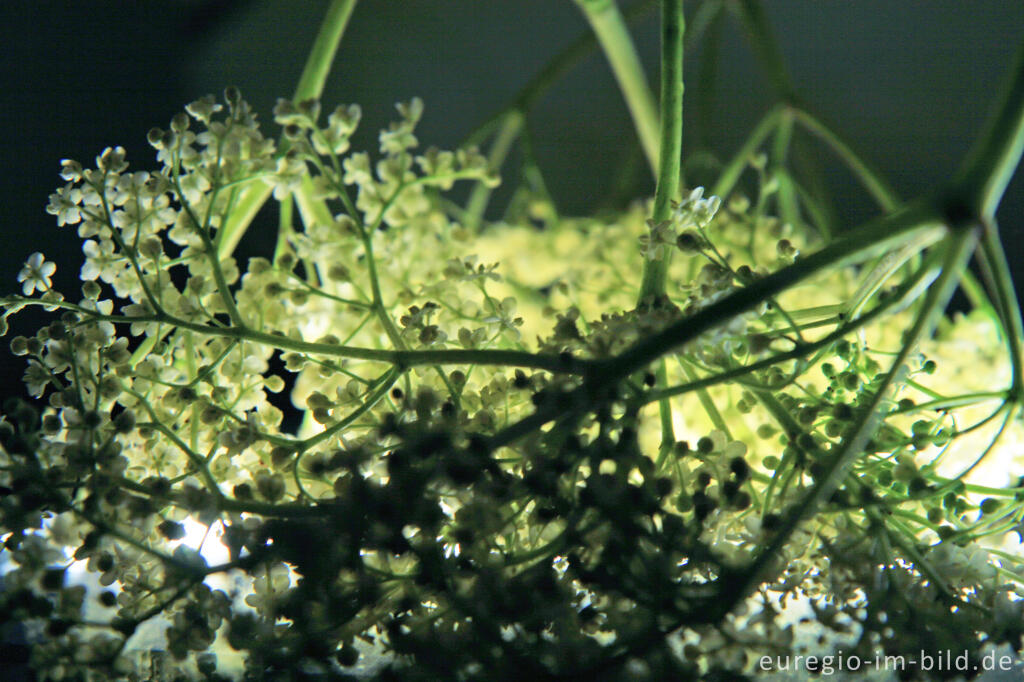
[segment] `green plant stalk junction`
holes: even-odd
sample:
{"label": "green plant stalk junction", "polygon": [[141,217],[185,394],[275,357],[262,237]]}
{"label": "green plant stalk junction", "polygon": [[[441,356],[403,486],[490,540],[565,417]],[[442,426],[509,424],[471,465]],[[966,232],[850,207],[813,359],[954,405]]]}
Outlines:
{"label": "green plant stalk junction", "polygon": [[[237,88],[194,101],[147,140],[156,151],[156,171],[129,170],[124,148],[104,149],[92,169],[66,159],[47,210],[84,241],[81,292],[60,294],[50,285],[55,266],[35,252],[18,275],[22,292],[0,298],[3,319],[31,306],[51,311],[53,320],[33,336],[10,339],[34,401],[8,400],[0,421],[0,537],[8,564],[0,594],[0,635],[24,634],[26,663],[43,679],[576,680],[749,679],[764,671],[764,658],[813,655],[819,673],[841,652],[848,661],[948,652],[977,664],[993,651],[1020,653],[1024,628],[1024,505],[1022,323],[994,213],[1024,151],[1024,50],[973,150],[947,185],[906,200],[798,97],[757,0],[703,0],[684,22],[683,0],[639,3],[623,14],[613,0],[575,0],[594,32],[571,45],[455,152],[421,147],[415,133],[424,103],[405,102],[373,151],[350,150],[361,109],[353,104],[322,112],[319,99],[356,0],[332,0],[293,98],[279,100],[272,117],[280,130],[268,138]],[[558,215],[532,154],[527,124],[533,104],[582,57],[599,47],[609,62],[656,180],[656,195],[612,216],[574,218]],[[730,12],[744,25],[777,99],[709,189],[687,187],[682,172],[683,54],[717,35],[708,28]],[[791,161],[812,141],[836,155],[878,203],[879,217],[855,229],[837,229],[827,195]],[[646,82],[627,22],[655,5],[661,10],[661,69],[657,98]],[[240,265],[234,250],[260,211],[279,217],[274,251]],[[492,220],[491,191],[516,144],[523,159],[506,213]],[[971,301],[968,313],[945,312],[957,288]],[[464,206],[445,194],[456,183],[469,183]],[[284,427],[288,410],[301,415],[299,427]]]}

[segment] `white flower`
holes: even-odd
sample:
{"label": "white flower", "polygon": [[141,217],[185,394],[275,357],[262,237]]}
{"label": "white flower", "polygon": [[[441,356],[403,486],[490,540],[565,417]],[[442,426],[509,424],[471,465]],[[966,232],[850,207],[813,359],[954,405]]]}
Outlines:
{"label": "white flower", "polygon": [[277,602],[289,588],[291,584],[290,572],[285,564],[275,564],[261,573],[257,573],[253,585],[252,593],[245,597],[246,604],[264,613],[272,612]]}
{"label": "white flower", "polygon": [[317,152],[323,155],[331,153],[340,155],[349,149],[349,137],[354,131],[358,124],[361,114],[361,110],[358,105],[338,106],[328,117],[328,125],[322,132],[322,136],[312,136],[312,142]]}
{"label": "white flower", "polygon": [[193,206],[203,200],[205,193],[212,187],[205,174],[201,171],[195,171],[195,172],[184,174],[180,177],[179,185],[186,201]]}
{"label": "white flower", "polygon": [[80,181],[82,177],[82,168],[81,164],[74,160],[70,159],[61,159],[61,165],[62,169],[60,175],[65,180],[74,183],[76,183]]}
{"label": "white flower", "polygon": [[115,255],[115,244],[106,238],[101,241],[86,240],[82,247],[86,260],[81,269],[80,278],[84,281],[92,281],[100,277],[108,266],[117,262],[120,258]]}
{"label": "white flower", "polygon": [[373,178],[371,169],[369,156],[363,152],[352,154],[343,161],[344,174],[343,177],[343,182],[350,185],[354,184],[362,186],[373,184]]}
{"label": "white flower", "polygon": [[704,187],[698,187],[690,192],[688,197],[678,204],[674,204],[673,219],[677,227],[681,228],[698,227],[706,227],[711,221],[720,207],[721,203],[720,197],[714,196],[703,198]]}
{"label": "white flower", "polygon": [[[90,299],[85,299],[80,304],[83,309],[93,311],[101,315],[111,316],[113,310],[113,302],[110,300],[104,300],[94,301]],[[101,337],[97,340],[105,347],[110,339],[114,338],[116,334],[116,329],[112,323],[104,320],[97,323],[95,327]],[[123,342],[127,343],[127,339],[118,339]]]}
{"label": "white flower", "polygon": [[47,385],[51,380],[50,372],[43,365],[31,359],[24,375],[23,380],[30,395],[37,398],[41,396]]}
{"label": "white flower", "polygon": [[101,154],[96,157],[96,164],[98,169],[103,172],[119,174],[126,170],[128,165],[125,159],[125,148],[118,146],[113,148],[109,147],[105,148]]}
{"label": "white flower", "polygon": [[68,224],[76,224],[80,222],[82,217],[80,205],[83,199],[83,192],[71,183],[69,183],[63,187],[58,189],[56,193],[50,195],[46,211],[52,215],[57,216],[58,227]]}
{"label": "white flower", "polygon": [[45,261],[44,254],[35,251],[28,259],[18,275],[18,281],[23,283],[22,288],[24,295],[29,296],[37,289],[41,292],[45,292],[51,288],[50,277],[55,273],[56,267],[54,263]]}
{"label": "white flower", "polygon": [[185,106],[186,111],[198,121],[208,124],[213,114],[222,110],[222,105],[216,102],[212,95],[207,95]]}
{"label": "white flower", "polygon": [[273,194],[275,199],[282,200],[301,184],[302,179],[306,176],[305,162],[296,156],[287,155],[277,160],[276,172],[263,178],[264,182],[274,187]]}

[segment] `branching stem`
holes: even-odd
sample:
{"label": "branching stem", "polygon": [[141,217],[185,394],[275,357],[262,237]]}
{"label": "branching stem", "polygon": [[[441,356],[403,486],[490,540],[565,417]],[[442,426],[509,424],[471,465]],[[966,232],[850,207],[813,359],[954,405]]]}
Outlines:
{"label": "branching stem", "polygon": [[834,453],[830,454],[823,473],[801,502],[793,506],[769,543],[753,562],[735,578],[739,583],[733,592],[735,596],[722,605],[723,613],[727,612],[765,578],[776,557],[802,522],[814,514],[835,489],[853,461],[863,453],[865,445],[880,425],[887,409],[885,401],[892,387],[897,384],[907,371],[906,362],[920,341],[931,334],[956,288],[959,273],[966,263],[977,240],[977,232],[972,230],[951,234],[945,247],[945,261],[939,278],[929,290],[912,326],[905,335],[903,346],[869,402],[863,406],[859,417]]}

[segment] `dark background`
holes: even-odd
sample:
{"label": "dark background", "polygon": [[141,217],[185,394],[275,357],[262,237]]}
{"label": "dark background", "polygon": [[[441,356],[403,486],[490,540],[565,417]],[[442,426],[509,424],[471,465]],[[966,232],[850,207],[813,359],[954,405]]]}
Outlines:
{"label": "dark background", "polygon": [[[39,249],[59,265],[54,284],[77,301],[81,243],[73,228],[58,229],[43,207],[58,184],[59,159],[70,156],[88,166],[105,146],[123,145],[134,168],[154,168],[154,152],[144,141],[148,128],[162,126],[187,102],[235,83],[268,123],[275,98],[291,95],[326,4],[326,0],[163,0],[64,2],[14,0],[4,3],[0,33],[0,293],[17,291],[16,275],[27,255]],[[1024,36],[1024,12],[1018,2],[999,0],[890,1],[790,0],[768,3],[767,12],[802,97],[888,176],[902,197],[912,196],[949,178],[976,134]],[[341,102],[360,102],[365,118],[355,148],[376,149],[375,131],[393,117],[393,102],[420,95],[427,107],[418,135],[423,144],[450,147],[505,103],[553,56],[588,29],[572,0],[362,0],[354,13],[323,97],[326,110]],[[586,215],[614,201],[612,185],[622,166],[634,163],[633,196],[652,192],[627,113],[602,55],[596,51],[547,94],[530,117],[538,159],[561,212]],[[765,82],[735,21],[724,24],[718,97],[709,128],[697,132],[689,108],[685,149],[695,149],[697,136],[721,157],[729,157],[771,102]],[[1024,234],[1024,184],[1020,173],[1011,184],[999,214],[1017,283],[1024,280],[1019,248]],[[873,214],[871,202],[843,170],[823,159],[827,180],[837,197],[842,222],[851,226]],[[649,12],[632,27],[653,85],[657,83],[657,12]],[[24,362],[0,348],[0,395],[19,394]],[[270,229],[253,229],[240,250],[241,257],[270,249]],[[22,314],[12,322],[12,333],[32,333],[41,319]],[[687,58],[688,97],[693,95],[699,51]]]}

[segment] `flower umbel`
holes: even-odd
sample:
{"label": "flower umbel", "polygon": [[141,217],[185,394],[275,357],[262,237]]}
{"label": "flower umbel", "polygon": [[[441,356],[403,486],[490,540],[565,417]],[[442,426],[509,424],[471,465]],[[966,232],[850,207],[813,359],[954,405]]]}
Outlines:
{"label": "flower umbel", "polygon": [[[130,171],[123,147],[106,148],[91,170],[67,159],[47,210],[84,239],[81,296],[64,297],[50,285],[56,267],[34,252],[18,275],[23,295],[0,297],[3,319],[28,306],[60,312],[30,338],[15,336],[9,348],[28,363],[23,380],[34,401],[5,401],[0,416],[0,540],[13,565],[0,592],[0,624],[23,624],[32,635],[32,662],[44,679],[340,679],[373,649],[381,679],[747,679],[763,652],[807,653],[790,626],[786,602],[807,601],[823,648],[842,641],[855,656],[1024,645],[1019,621],[1024,572],[1018,544],[1024,500],[1019,456],[996,441],[1024,441],[1008,310],[1012,299],[957,280],[976,242],[970,227],[923,232],[940,212],[900,212],[833,239],[815,187],[805,190],[785,165],[788,131],[775,135],[770,166],[750,143],[714,184],[727,205],[695,188],[677,202],[681,105],[664,95],[662,161],[655,200],[586,219],[559,216],[525,138],[520,181],[504,214],[488,210],[504,147],[527,132],[525,109],[473,142],[494,138],[490,151],[419,149],[420,99],[404,103],[372,152],[349,152],[361,110],[340,106],[322,122],[317,86],[274,107],[281,130],[268,138],[236,88],[195,101],[146,138],[157,151],[155,169]],[[242,263],[234,248],[271,196],[279,227],[271,250]],[[761,179],[759,197],[747,201],[725,180],[751,175],[735,164],[750,164]],[[959,283],[976,307],[970,316],[938,320]],[[869,267],[882,243],[907,250],[905,266]],[[663,0],[670,30],[682,55],[682,0]],[[66,583],[70,569],[92,572],[103,589],[98,596]],[[473,184],[465,208],[446,193],[459,180]],[[137,652],[146,625],[158,627],[163,641]],[[997,484],[973,479],[995,465],[1004,476]],[[665,90],[681,95],[679,63]],[[982,353],[956,350],[961,339]]]}

